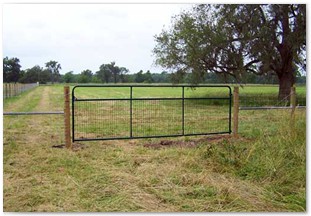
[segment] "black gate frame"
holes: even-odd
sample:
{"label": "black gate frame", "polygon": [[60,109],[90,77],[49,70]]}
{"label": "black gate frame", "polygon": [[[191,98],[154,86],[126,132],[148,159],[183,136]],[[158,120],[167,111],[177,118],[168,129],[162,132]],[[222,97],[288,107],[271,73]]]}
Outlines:
{"label": "black gate frame", "polygon": [[[232,130],[231,129],[232,103],[232,91],[230,85],[77,85],[73,87],[72,92],[72,142],[79,141],[88,141],[111,140],[133,139],[150,138],[159,138],[170,137],[191,136],[203,135],[224,134],[231,134]],[[75,108],[74,103],[80,101],[118,101],[121,100],[130,101],[130,133],[129,131],[130,136],[126,137],[95,138],[75,139],[75,121],[74,114]],[[132,131],[133,122],[132,121],[132,100],[182,100],[182,134],[174,135],[166,135],[144,136],[133,136]],[[229,100],[228,131],[208,133],[184,134],[184,103],[185,99],[198,100],[203,100],[201,99],[210,100],[216,99],[225,100]],[[107,98],[85,99],[80,99],[76,98],[74,90],[77,88],[88,88],[91,87],[126,87],[130,88],[130,98]],[[159,98],[161,97],[153,98],[133,98],[133,87],[182,87],[182,98]],[[214,88],[218,87],[229,88],[229,97],[215,97],[193,98],[184,98],[184,87],[194,88],[201,87],[209,87]]]}

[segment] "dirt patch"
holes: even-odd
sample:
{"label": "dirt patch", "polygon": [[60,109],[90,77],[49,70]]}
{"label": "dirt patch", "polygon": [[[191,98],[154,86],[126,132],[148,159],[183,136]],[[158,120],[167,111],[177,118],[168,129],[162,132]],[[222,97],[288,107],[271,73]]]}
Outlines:
{"label": "dirt patch", "polygon": [[[77,151],[87,148],[87,146],[83,144],[79,143],[73,143],[72,145],[72,149],[73,151]],[[53,145],[52,148],[65,148],[65,145],[63,144],[59,144],[61,145]]]}
{"label": "dirt patch", "polygon": [[84,144],[78,143],[73,143],[72,145],[72,149],[73,151],[77,151],[87,148],[88,146]]}
{"label": "dirt patch", "polygon": [[190,148],[195,147],[199,144],[203,142],[212,143],[217,143],[221,142],[226,139],[230,139],[232,137],[229,135],[219,135],[215,136],[206,136],[198,139],[194,139],[186,141],[180,140],[161,140],[160,142],[154,143],[147,143],[143,145],[145,147],[157,149],[171,147],[181,147]]}

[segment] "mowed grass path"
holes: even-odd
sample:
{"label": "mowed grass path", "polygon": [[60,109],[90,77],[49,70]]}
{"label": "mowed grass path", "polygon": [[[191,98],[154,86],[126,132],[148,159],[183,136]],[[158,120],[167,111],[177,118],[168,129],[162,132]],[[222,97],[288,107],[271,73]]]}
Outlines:
{"label": "mowed grass path", "polygon": [[[196,212],[277,211],[306,211],[306,122],[304,110],[298,110],[295,117],[295,123],[290,123],[290,112],[282,110],[273,111],[244,111],[240,113],[240,138],[236,139],[226,136],[203,140],[195,147],[172,147],[156,149],[144,147],[144,143],[158,143],[162,139],[146,139],[140,140],[85,142],[75,151],[51,147],[63,143],[63,118],[59,116],[34,116],[4,117],[4,143],[3,147],[4,165],[3,187],[4,203],[4,211],[10,211],[93,212],[97,211],[138,212],[183,212],[192,211]],[[63,110],[63,86],[41,86],[16,98],[4,101],[4,111],[35,111]],[[188,137],[169,140],[193,141],[197,137]]]}

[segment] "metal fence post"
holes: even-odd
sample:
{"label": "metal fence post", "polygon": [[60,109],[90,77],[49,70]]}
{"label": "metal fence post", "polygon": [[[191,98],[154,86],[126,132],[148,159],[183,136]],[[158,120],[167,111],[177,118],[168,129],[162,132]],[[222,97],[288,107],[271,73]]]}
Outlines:
{"label": "metal fence post", "polygon": [[234,87],[233,100],[234,98],[233,110],[234,108],[233,113],[233,134],[234,138],[237,138],[238,136],[238,123],[239,107],[239,87]]}
{"label": "metal fence post", "polygon": [[133,135],[133,105],[132,103],[133,99],[132,101],[133,93],[133,86],[130,86],[130,136],[132,139]]}
{"label": "metal fence post", "polygon": [[72,147],[72,145],[70,133],[71,133],[70,126],[70,99],[69,86],[64,86],[64,116],[65,134],[65,145],[67,149],[71,149]]}
{"label": "metal fence post", "polygon": [[185,135],[185,131],[184,133],[185,129],[185,125],[184,127],[185,123],[184,125],[185,120],[184,107],[185,100],[184,97],[185,99],[184,92],[184,86],[182,86],[182,135]]}

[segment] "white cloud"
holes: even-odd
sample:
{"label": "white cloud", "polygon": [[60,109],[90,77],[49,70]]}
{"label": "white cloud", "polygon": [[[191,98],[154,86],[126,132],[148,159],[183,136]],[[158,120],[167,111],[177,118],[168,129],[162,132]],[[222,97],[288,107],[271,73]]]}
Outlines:
{"label": "white cloud", "polygon": [[44,63],[50,60],[55,60],[62,64],[62,73],[73,70],[76,74],[85,69],[90,69],[94,72],[98,69],[101,64],[116,61],[117,65],[129,68],[132,73],[142,70],[150,70],[154,72],[159,72],[163,69],[151,67],[154,60],[151,52],[155,44],[154,39],[154,35],[159,34],[164,26],[169,26],[173,15],[179,14],[182,8],[189,8],[190,4],[184,4],[180,5],[176,4],[8,4],[3,6],[3,56],[17,57],[21,60],[22,69],[30,68],[36,64],[44,67]]}

